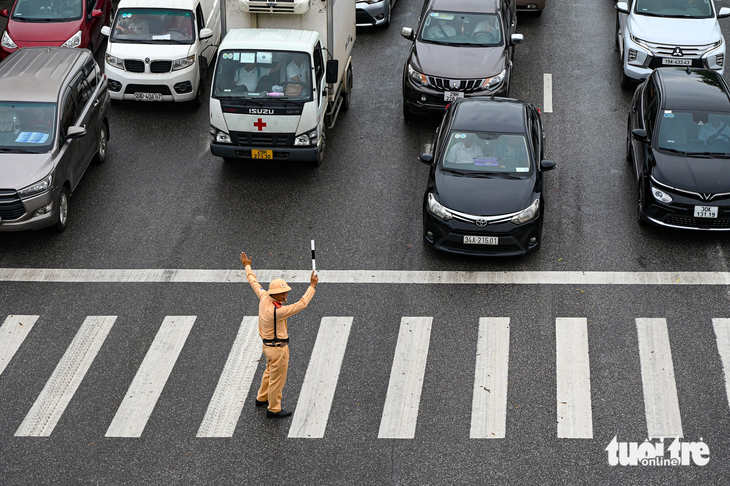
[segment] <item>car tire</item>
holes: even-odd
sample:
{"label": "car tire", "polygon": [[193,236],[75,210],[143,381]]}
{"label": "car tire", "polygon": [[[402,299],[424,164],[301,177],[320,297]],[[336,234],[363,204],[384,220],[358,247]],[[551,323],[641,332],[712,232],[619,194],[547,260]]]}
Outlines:
{"label": "car tire", "polygon": [[615,35],[615,47],[617,51],[620,48],[619,43],[619,35],[618,33],[620,28],[619,17],[617,12],[616,16]]}
{"label": "car tire", "polygon": [[645,185],[643,179],[640,179],[639,184],[638,192],[637,215],[637,220],[639,225],[642,226],[647,225],[643,218],[642,215],[644,203],[644,189]]}
{"label": "car tire", "polygon": [[388,10],[385,22],[382,25],[383,28],[387,28],[390,26],[391,22],[392,7],[392,3],[393,2],[389,1]]}
{"label": "car tire", "polygon": [[68,188],[64,185],[61,189],[58,199],[58,219],[54,227],[57,233],[61,233],[66,229],[68,222],[69,194]]}
{"label": "car tire", "polygon": [[622,60],[621,67],[621,79],[620,84],[622,89],[630,89],[633,85],[633,81],[625,74],[623,65],[623,61]]}
{"label": "car tire", "polygon": [[405,102],[402,103],[403,112],[403,116],[405,120],[409,121],[415,119],[415,118],[414,114],[410,111]]}
{"label": "car tire", "polygon": [[631,165],[633,165],[633,158],[631,146],[631,130],[630,119],[627,123],[626,149],[625,154],[626,161]]}
{"label": "car tire", "polygon": [[346,90],[343,96],[342,111],[348,111],[350,107],[351,101],[351,93],[353,81],[352,69],[351,65],[348,69],[346,76]]}
{"label": "car tire", "polygon": [[99,136],[99,141],[96,154],[95,153],[94,161],[99,164],[105,162],[107,155],[108,131],[106,123],[102,122],[100,131]]}
{"label": "car tire", "polygon": [[324,161],[326,145],[327,132],[327,128],[325,123],[323,123],[322,127],[321,140],[318,152],[317,157],[314,162],[314,165],[318,167],[322,165]]}
{"label": "car tire", "polygon": [[203,102],[204,92],[203,88],[204,84],[204,80],[200,78],[198,89],[195,98],[189,102],[190,106],[193,110],[197,109],[201,106]]}

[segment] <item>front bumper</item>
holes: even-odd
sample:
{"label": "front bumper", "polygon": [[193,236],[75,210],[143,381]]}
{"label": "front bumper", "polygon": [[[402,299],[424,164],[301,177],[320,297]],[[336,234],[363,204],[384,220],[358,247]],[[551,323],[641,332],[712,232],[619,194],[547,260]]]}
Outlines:
{"label": "front bumper", "polygon": [[[317,160],[319,153],[318,147],[286,147],[282,148],[246,146],[210,142],[210,150],[212,155],[228,159],[257,160],[265,162],[285,161],[306,162],[313,162]],[[272,150],[273,159],[252,159],[251,155],[252,149],[268,150]]]}
{"label": "front bumper", "polygon": [[[643,220],[655,225],[680,229],[708,231],[730,231],[730,199],[706,202],[695,199],[671,192],[672,202],[668,203],[659,202],[651,195],[652,191],[648,190],[641,216]],[[694,212],[695,206],[718,206],[718,218],[694,218]],[[664,191],[666,190],[658,186]]]}
{"label": "front bumper", "polygon": [[[442,115],[449,102],[444,101],[444,92],[428,86],[417,85],[412,82],[409,76],[404,75],[403,84],[403,102],[410,112],[416,114],[425,114],[436,113]],[[507,94],[509,79],[509,72],[503,82],[492,90],[482,90],[464,93],[464,98],[481,97],[485,97],[493,95],[501,97]]]}
{"label": "front bumper", "polygon": [[[424,241],[438,250],[446,252],[466,255],[487,256],[513,256],[526,254],[539,248],[541,240],[542,222],[542,214],[532,221],[519,225],[509,222],[490,225],[484,227],[454,219],[447,221],[440,220],[429,213],[424,206],[423,212],[424,230]],[[495,236],[499,238],[498,245],[485,245],[463,244],[463,236]],[[534,237],[534,243],[529,242]]]}
{"label": "front bumper", "polygon": [[380,26],[386,23],[388,14],[389,4],[388,0],[382,0],[379,2],[370,4],[366,2],[356,2],[356,26],[360,27],[365,26]]}
{"label": "front bumper", "polygon": [[[58,219],[58,196],[61,188],[55,188],[50,191],[33,197],[21,200],[25,211],[22,216],[15,219],[8,220],[4,217],[0,223],[0,232],[14,232],[30,230],[40,230],[54,225]],[[41,215],[36,215],[36,210],[47,206],[52,203],[51,211]]]}
{"label": "front bumper", "polygon": [[199,69],[197,63],[184,69],[163,73],[134,73],[123,70],[105,63],[105,72],[108,78],[108,90],[112,100],[128,100],[135,101],[135,92],[154,93],[162,94],[162,101],[175,102],[191,101],[196,97],[199,80]]}

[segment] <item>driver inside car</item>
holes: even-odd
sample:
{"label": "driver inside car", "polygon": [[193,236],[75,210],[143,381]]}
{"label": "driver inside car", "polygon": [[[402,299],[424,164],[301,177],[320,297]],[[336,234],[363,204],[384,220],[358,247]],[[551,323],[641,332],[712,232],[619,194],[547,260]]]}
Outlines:
{"label": "driver inside car", "polygon": [[496,36],[497,30],[494,21],[490,19],[485,20],[481,21],[476,25],[472,34],[472,38],[480,36],[485,36],[490,38]]}
{"label": "driver inside car", "polygon": [[187,36],[192,36],[192,24],[191,20],[189,16],[179,15],[171,15],[166,18],[165,22],[164,31],[167,32],[171,30],[176,31],[183,33]]}
{"label": "driver inside car", "polygon": [[517,167],[523,167],[527,166],[528,156],[524,144],[520,136],[514,136],[504,135],[500,137],[498,146],[495,150],[494,155],[498,160],[501,168],[508,169],[513,172]]}
{"label": "driver inside car", "polygon": [[721,122],[714,115],[709,115],[707,123],[700,127],[698,134],[698,139],[706,143],[713,141],[719,137],[726,141],[730,141],[730,126],[726,123]]}
{"label": "driver inside car", "polygon": [[303,54],[293,54],[291,62],[286,66],[286,74],[287,82],[306,83],[309,67],[307,56]]}

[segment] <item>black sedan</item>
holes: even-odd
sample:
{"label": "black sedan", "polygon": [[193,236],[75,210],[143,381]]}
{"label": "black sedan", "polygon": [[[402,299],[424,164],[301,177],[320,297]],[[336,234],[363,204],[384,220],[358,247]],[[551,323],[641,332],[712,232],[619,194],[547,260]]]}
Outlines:
{"label": "black sedan", "polygon": [[436,136],[433,154],[424,154],[419,159],[432,166],[423,203],[424,241],[438,250],[471,255],[519,255],[535,250],[540,247],[544,208],[543,183],[542,172],[553,169],[555,162],[543,160],[544,138],[539,111],[532,105],[518,100],[494,98],[490,99],[461,99],[451,104],[447,109]]}
{"label": "black sedan", "polygon": [[633,173],[638,184],[637,203],[637,215],[639,223],[648,222],[659,226],[699,230],[730,231],[730,91],[722,75],[710,70],[683,68],[658,68],[635,91],[629,115],[626,148],[626,156],[633,168]]}

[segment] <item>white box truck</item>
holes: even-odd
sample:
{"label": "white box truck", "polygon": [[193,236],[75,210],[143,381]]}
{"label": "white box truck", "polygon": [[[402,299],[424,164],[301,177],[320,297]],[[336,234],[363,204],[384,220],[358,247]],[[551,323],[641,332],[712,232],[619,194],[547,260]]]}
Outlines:
{"label": "white box truck", "polygon": [[318,165],[323,161],[327,131],[334,127],[339,111],[349,109],[352,86],[351,52],[355,38],[355,0],[269,0],[265,2],[244,0],[225,0],[225,18],[228,32],[219,48],[214,78],[211,87],[210,114],[211,153],[227,160],[246,159],[313,162]]}

